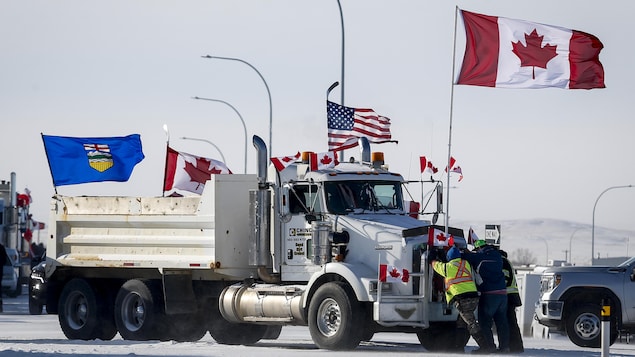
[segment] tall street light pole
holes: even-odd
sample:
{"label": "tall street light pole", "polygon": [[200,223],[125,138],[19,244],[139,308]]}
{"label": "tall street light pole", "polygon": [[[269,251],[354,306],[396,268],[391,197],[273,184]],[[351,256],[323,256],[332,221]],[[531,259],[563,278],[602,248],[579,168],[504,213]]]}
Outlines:
{"label": "tall street light pole", "polygon": [[591,258],[591,265],[593,265],[594,255],[594,242],[595,220],[595,213],[597,204],[602,195],[608,191],[613,189],[624,188],[630,188],[634,186],[632,185],[624,185],[620,186],[613,186],[606,189],[600,193],[596,200],[594,204],[593,210],[592,225],[592,237]]}
{"label": "tall street light pole", "polygon": [[222,152],[218,146],[212,142],[208,140],[199,138],[185,137],[181,137],[181,139],[185,140],[189,140],[200,141],[205,142],[213,146],[219,153],[224,163],[227,164],[226,160]]}
{"label": "tall street light pole", "polygon": [[341,101],[340,105],[345,106],[344,100],[344,96],[345,82],[344,83],[345,75],[345,39],[344,22],[343,13],[340,1],[341,0],[337,0],[340,15],[341,29],[341,77],[340,81],[341,85]]}
{"label": "tall street light pole", "polygon": [[577,227],[572,233],[570,237],[569,246],[569,257],[570,257],[568,262],[572,264],[573,264],[572,247],[572,240],[576,232],[584,228],[585,227]]}
{"label": "tall street light pole", "polygon": [[[344,20],[343,13],[341,5],[340,0],[337,0],[339,10],[341,26],[341,77],[340,81],[341,85],[341,100],[340,105],[344,106],[345,104],[345,71],[345,41]],[[343,162],[345,159],[344,149],[340,153],[340,162]],[[327,97],[328,100],[328,94]]]}
{"label": "tall street light pole", "polygon": [[263,82],[267,91],[269,103],[269,152],[270,156],[273,156],[272,145],[272,102],[270,90],[268,85],[265,79],[262,74],[258,70],[258,69],[248,62],[244,60],[237,58],[216,56],[206,55],[202,58],[214,59],[218,59],[236,61],[246,64],[256,72]]}
{"label": "tall street light pole", "polygon": [[230,107],[238,116],[243,126],[245,139],[244,142],[244,172],[246,175],[247,167],[247,149],[248,139],[247,128],[244,120],[241,114],[240,113],[234,106],[227,102],[223,100],[208,98],[199,97],[195,96],[193,99],[210,101],[222,103]]}

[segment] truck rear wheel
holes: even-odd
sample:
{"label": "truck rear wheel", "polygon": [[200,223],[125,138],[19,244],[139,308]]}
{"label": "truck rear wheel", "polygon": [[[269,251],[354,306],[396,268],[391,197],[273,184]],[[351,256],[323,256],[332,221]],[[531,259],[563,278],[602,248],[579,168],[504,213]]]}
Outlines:
{"label": "truck rear wheel", "polygon": [[[582,347],[592,347],[597,348],[601,347],[601,329],[600,306],[592,304],[585,304],[573,309],[566,319],[566,331],[569,338],[575,345]],[[617,338],[617,318],[613,315],[611,317],[611,329],[610,344],[613,344]],[[616,311],[613,307],[612,311]]]}
{"label": "truck rear wheel", "polygon": [[314,342],[319,348],[334,350],[348,350],[356,348],[362,340],[365,329],[366,320],[364,310],[361,305],[356,299],[352,292],[348,292],[345,285],[340,282],[329,282],[318,288],[309,305],[308,322],[311,335]]}
{"label": "truck rear wheel", "polygon": [[91,285],[86,280],[77,278],[68,282],[64,287],[60,296],[58,310],[58,319],[63,332],[68,339],[92,340],[97,339],[108,340],[112,339],[117,332],[112,318],[112,305],[104,298],[100,298],[101,294],[97,294]]}
{"label": "truck rear wheel", "polygon": [[150,282],[133,279],[123,284],[118,293],[115,302],[115,322],[118,330],[123,339],[128,340],[137,340],[164,339],[161,330],[163,326],[163,314],[161,310],[161,298],[158,287],[156,289]]}
{"label": "truck rear wheel", "polygon": [[170,333],[169,338],[179,342],[192,342],[200,340],[208,332],[202,315],[197,313],[198,314],[188,314],[170,315],[168,319],[169,323],[169,329]]}
{"label": "truck rear wheel", "polygon": [[210,334],[215,341],[220,344],[235,345],[250,345],[254,344],[266,336],[268,332],[268,326],[248,323],[233,323],[226,320],[222,315],[218,307],[218,301],[215,306],[208,310],[208,329]]}

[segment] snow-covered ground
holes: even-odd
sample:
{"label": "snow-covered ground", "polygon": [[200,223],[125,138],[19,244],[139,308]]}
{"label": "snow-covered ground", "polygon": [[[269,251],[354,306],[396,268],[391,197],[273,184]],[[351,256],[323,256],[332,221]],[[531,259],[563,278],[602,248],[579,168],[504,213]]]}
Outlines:
{"label": "snow-covered ground", "polygon": [[[112,341],[71,341],[66,339],[59,327],[56,315],[28,315],[27,296],[24,294],[17,298],[4,298],[4,312],[0,314],[0,356],[5,357],[97,356],[109,357],[160,356],[229,356],[233,357],[246,356],[312,356],[316,355],[329,356],[368,356],[396,356],[425,354],[434,355],[423,350],[415,335],[398,333],[379,333],[369,342],[364,342],[356,350],[336,352],[317,349],[311,340],[307,327],[284,327],[278,340],[264,340],[252,346],[231,346],[217,344],[208,334],[198,342],[188,343],[149,341],[142,342],[124,341],[117,335]],[[549,339],[525,338],[525,353],[519,356],[553,356],[576,357],[601,356],[601,350],[577,347],[565,337],[552,334]],[[635,342],[633,344],[617,343],[610,348],[610,356],[635,356]],[[467,353],[477,346],[471,339],[466,348]],[[460,356],[460,354],[446,354],[443,356]]]}

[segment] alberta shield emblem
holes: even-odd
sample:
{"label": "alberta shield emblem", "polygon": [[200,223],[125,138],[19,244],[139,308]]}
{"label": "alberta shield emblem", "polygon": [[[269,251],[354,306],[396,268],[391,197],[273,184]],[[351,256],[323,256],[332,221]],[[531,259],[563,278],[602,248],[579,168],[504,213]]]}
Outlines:
{"label": "alberta shield emblem", "polygon": [[90,167],[100,172],[104,172],[113,166],[113,161],[109,146],[101,144],[84,144]]}

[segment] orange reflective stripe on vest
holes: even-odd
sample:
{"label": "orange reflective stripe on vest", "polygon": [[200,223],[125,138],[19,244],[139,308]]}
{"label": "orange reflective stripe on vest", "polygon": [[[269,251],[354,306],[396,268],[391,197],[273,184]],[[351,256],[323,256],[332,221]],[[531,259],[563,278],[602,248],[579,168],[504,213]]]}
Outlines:
{"label": "orange reflective stripe on vest", "polygon": [[446,290],[451,288],[451,286],[457,284],[469,281],[472,281],[472,276],[470,270],[471,269],[467,269],[466,262],[465,260],[458,260],[460,261],[455,260],[448,262],[458,268],[454,278],[446,278]]}

